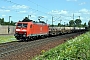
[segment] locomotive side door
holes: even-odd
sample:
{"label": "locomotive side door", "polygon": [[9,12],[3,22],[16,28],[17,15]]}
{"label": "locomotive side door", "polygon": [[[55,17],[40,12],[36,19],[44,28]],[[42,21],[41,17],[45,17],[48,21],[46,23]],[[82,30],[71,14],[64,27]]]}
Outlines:
{"label": "locomotive side door", "polygon": [[30,24],[30,33],[32,36],[33,32],[33,26],[34,25]]}

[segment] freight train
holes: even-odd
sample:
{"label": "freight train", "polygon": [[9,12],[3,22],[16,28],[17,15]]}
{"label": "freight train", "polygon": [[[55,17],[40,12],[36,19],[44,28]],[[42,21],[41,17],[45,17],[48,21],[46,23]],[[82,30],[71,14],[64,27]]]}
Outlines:
{"label": "freight train", "polygon": [[63,34],[75,32],[85,31],[85,28],[71,27],[49,27],[49,25],[41,21],[40,22],[36,22],[32,20],[30,20],[26,18],[24,20],[17,22],[16,26],[15,33],[14,35],[17,40],[22,40],[26,41],[35,39],[41,37],[53,36]]}

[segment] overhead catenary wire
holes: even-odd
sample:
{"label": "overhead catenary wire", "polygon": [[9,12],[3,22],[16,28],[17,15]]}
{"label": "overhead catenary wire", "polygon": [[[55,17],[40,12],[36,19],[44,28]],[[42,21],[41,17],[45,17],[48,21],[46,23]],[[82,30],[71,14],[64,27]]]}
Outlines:
{"label": "overhead catenary wire", "polygon": [[34,2],[30,0],[27,0],[30,2],[34,4],[47,10],[51,10],[47,8],[42,6],[41,5]]}
{"label": "overhead catenary wire", "polygon": [[[0,7],[0,9],[4,10],[8,10],[18,13],[19,13],[21,12],[17,10],[13,10]],[[25,14],[29,14],[27,13],[22,13]]]}
{"label": "overhead catenary wire", "polygon": [[[42,6],[33,2],[29,0],[27,0],[37,5],[37,9],[36,9],[29,7],[29,9],[34,11],[37,12],[37,11],[44,14],[51,16],[55,16],[53,15],[48,13],[38,10],[38,6],[42,7]],[[12,0],[2,0],[13,4],[22,6],[23,5],[10,1]],[[47,9],[46,7],[45,9]],[[43,8],[44,8],[44,7],[43,6]],[[49,10],[49,9],[48,8],[48,10]]]}
{"label": "overhead catenary wire", "polygon": [[[55,17],[54,15],[48,13],[38,10],[39,5],[41,8],[42,6],[41,7],[40,5],[33,2],[33,3],[37,5],[37,9],[36,9],[29,7],[28,9],[35,11],[34,12],[34,13],[38,11],[40,13],[42,13],[48,15],[52,17],[52,16]],[[22,6],[22,4],[16,3],[10,0],[2,0],[7,2],[18,6],[18,5]],[[21,11],[15,10],[14,11],[18,13]],[[28,16],[28,11],[27,13],[23,13],[23,14],[27,14]],[[47,8],[42,7],[45,9],[47,9]],[[31,0],[27,0],[29,1]],[[48,10],[49,10],[50,9],[48,9]],[[12,9],[12,11],[13,11],[13,10]],[[59,18],[60,18],[60,17],[59,16]]]}
{"label": "overhead catenary wire", "polygon": [[[33,8],[29,7],[30,10],[34,10],[35,12],[39,11],[38,12],[48,15],[52,16],[52,15],[41,11]],[[20,5],[20,6],[22,5],[17,3],[10,1],[12,0],[2,0],[5,1],[16,5]]]}

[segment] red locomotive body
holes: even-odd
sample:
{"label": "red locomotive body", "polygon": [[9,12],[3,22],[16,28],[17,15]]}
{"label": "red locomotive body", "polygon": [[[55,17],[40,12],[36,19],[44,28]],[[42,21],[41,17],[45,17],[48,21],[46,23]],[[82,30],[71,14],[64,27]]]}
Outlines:
{"label": "red locomotive body", "polygon": [[49,28],[47,24],[45,23],[36,22],[30,21],[32,22],[19,22],[17,23],[14,36],[15,36],[15,38],[19,40],[22,39],[26,40],[35,38],[39,37],[46,36],[49,34]]}

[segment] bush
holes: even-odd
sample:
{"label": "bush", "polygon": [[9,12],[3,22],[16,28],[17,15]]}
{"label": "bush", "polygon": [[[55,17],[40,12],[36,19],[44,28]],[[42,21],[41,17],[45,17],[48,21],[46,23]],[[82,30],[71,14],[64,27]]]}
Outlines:
{"label": "bush", "polygon": [[88,33],[82,34],[82,35],[77,37],[74,39],[70,40],[65,43],[58,46],[44,53],[44,54],[37,57],[32,60],[90,60],[90,32],[86,32]]}

